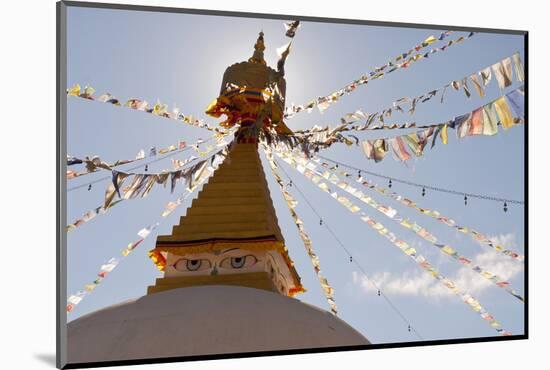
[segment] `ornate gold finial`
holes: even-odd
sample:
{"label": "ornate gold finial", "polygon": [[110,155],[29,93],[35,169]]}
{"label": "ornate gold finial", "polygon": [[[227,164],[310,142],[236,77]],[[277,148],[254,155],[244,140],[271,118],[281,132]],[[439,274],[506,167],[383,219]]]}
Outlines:
{"label": "ornate gold finial", "polygon": [[264,59],[264,49],[265,51],[264,38],[263,39],[264,34],[262,30],[259,34],[258,38],[254,46],[254,51],[253,56],[247,61],[253,63],[258,63],[264,65],[266,65],[266,61]]}

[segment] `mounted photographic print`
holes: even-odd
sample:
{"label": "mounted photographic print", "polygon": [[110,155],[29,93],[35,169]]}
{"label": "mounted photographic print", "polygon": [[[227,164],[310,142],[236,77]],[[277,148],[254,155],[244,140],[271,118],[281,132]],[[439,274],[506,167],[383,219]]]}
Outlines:
{"label": "mounted photographic print", "polygon": [[58,367],[68,368],[443,344],[527,338],[527,32],[338,19],[91,3],[60,2],[58,12]]}

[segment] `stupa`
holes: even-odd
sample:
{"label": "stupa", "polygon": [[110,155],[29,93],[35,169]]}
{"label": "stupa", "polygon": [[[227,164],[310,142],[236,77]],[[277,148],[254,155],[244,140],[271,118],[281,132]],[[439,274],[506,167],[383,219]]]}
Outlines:
{"label": "stupa", "polygon": [[293,298],[304,290],[279,227],[258,150],[258,138],[263,129],[272,129],[281,134],[292,133],[283,122],[285,94],[284,64],[288,49],[279,62],[277,70],[270,68],[265,61],[263,32],[255,43],[253,56],[246,61],[229,66],[224,74],[219,97],[208,107],[206,113],[215,117],[226,116],[223,127],[239,126],[233,143],[226,158],[200,192],[171,234],[158,236],[155,247],[148,254],[163,274],[143,297],[99,310],[68,323],[68,362],[75,363],[268,351],[277,351],[364,345],[370,342],[349,325],[331,313]]}

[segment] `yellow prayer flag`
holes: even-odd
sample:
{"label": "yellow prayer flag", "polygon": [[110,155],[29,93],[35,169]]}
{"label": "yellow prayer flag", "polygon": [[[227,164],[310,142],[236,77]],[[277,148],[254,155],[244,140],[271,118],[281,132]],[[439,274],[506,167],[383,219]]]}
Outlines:
{"label": "yellow prayer flag", "polygon": [[158,115],[162,115],[165,113],[166,113],[167,108],[168,108],[166,104],[165,104],[158,103],[154,105],[153,110],[153,114]]}
{"label": "yellow prayer flag", "polygon": [[328,185],[325,183],[321,183],[317,186],[320,188],[325,191],[328,191]]}
{"label": "yellow prayer flag", "polygon": [[79,84],[75,84],[74,86],[69,89],[68,90],[68,95],[71,96],[79,96],[81,88]]}
{"label": "yellow prayer flag", "polygon": [[433,36],[429,36],[425,41],[424,39],[424,43],[428,44],[429,45],[435,42],[436,40],[437,42],[437,38],[432,35]]}
{"label": "yellow prayer flag", "polygon": [[494,104],[496,110],[501,123],[504,128],[507,129],[513,126],[514,124],[513,116],[507,102],[504,97],[501,97],[495,101]]}
{"label": "yellow prayer flag", "polygon": [[409,248],[404,251],[407,255],[411,255],[416,253],[416,249],[411,247],[412,248]]}
{"label": "yellow prayer flag", "polygon": [[446,246],[442,248],[442,251],[447,254],[451,255],[455,253],[455,251],[452,247],[448,246]]}
{"label": "yellow prayer flag", "polygon": [[353,213],[355,213],[361,210],[360,209],[359,207],[355,205],[350,205],[352,206],[348,209]]}
{"label": "yellow prayer flag", "polygon": [[440,137],[443,144],[447,144],[448,142],[448,135],[447,131],[448,127],[448,124],[445,124],[442,129],[440,133]]}

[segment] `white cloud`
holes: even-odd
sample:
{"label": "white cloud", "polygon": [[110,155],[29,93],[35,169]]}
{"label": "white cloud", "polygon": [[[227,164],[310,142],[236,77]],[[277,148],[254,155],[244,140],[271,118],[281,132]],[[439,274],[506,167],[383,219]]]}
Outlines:
{"label": "white cloud", "polygon": [[429,275],[422,271],[405,272],[399,276],[388,272],[373,275],[368,278],[361,274],[353,271],[353,282],[361,286],[364,292],[369,293],[376,293],[377,289],[372,282],[374,282],[378,288],[389,294],[409,295],[420,296],[446,296],[451,294],[449,290],[439,284]]}
{"label": "white cloud", "polygon": [[[375,274],[367,278],[363,275],[354,271],[352,276],[354,284],[359,285],[365,293],[377,293],[377,288],[369,280],[374,281],[377,286],[386,293],[392,294],[418,296],[441,297],[449,297],[453,295],[451,291],[430,275],[419,268],[398,274],[387,272]],[[508,281],[524,271],[523,264],[500,254],[492,250],[487,250],[477,254],[473,258],[474,263]],[[495,285],[469,268],[462,266],[453,274],[446,277],[454,281],[459,288],[477,296]],[[491,238],[507,248],[515,246],[515,234],[503,234]]]}
{"label": "white cloud", "polygon": [[514,233],[508,233],[506,234],[501,234],[494,236],[487,236],[487,238],[506,248],[508,248],[512,249],[517,247],[516,237]]}

